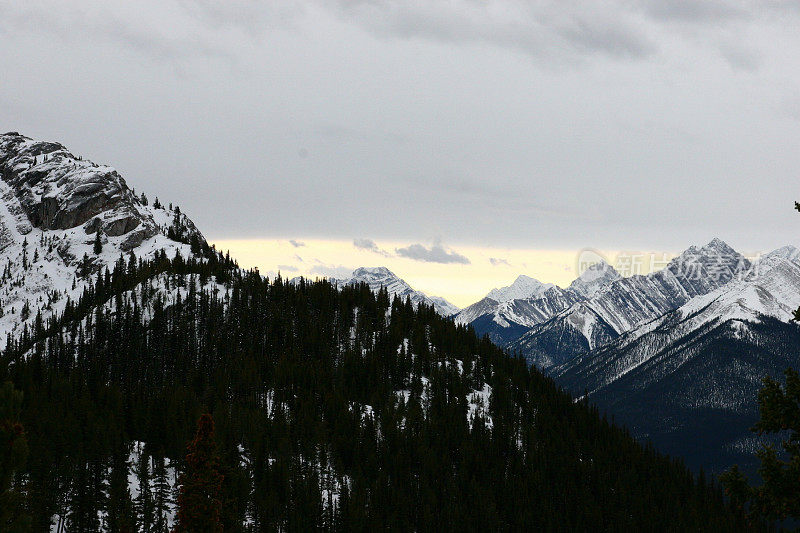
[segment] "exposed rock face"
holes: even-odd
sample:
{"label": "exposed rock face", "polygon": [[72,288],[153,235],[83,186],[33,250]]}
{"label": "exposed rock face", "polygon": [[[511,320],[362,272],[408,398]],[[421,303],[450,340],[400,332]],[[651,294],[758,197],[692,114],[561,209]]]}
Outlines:
{"label": "exposed rock face", "polygon": [[87,233],[100,231],[109,236],[121,236],[138,229],[130,244],[140,243],[158,232],[156,224],[146,211],[140,209],[141,204],[115,169],[77,158],[58,143],[35,141],[16,133],[0,135],[0,175],[12,188],[33,227],[45,230],[66,230],[85,224],[84,228]]}
{"label": "exposed rock face", "polygon": [[[6,282],[0,284],[0,342],[39,314],[46,320],[51,314],[62,311],[68,298],[74,302],[91,282],[91,275],[103,268],[112,268],[121,255],[131,253],[146,261],[163,252],[171,257],[178,254],[188,258],[204,239],[193,223],[177,209],[151,206],[140,201],[115,169],[78,158],[58,143],[36,141],[16,133],[0,134],[0,258]],[[93,245],[98,233],[102,245],[99,251]]]}

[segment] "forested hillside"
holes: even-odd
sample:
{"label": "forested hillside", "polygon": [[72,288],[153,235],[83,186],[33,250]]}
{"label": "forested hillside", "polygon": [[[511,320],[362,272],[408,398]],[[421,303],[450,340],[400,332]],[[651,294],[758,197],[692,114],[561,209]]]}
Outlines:
{"label": "forested hillside", "polygon": [[204,256],[140,259],[132,251],[112,268],[86,274],[88,283],[82,297],[9,341],[0,366],[0,380],[10,379],[23,396],[21,419],[29,445],[28,459],[13,480],[37,531],[165,531],[175,518],[175,471],[183,469],[186,449],[202,412],[214,416],[222,477],[222,520],[225,531],[297,530],[617,530],[732,531],[747,527],[738,514],[728,509],[719,490],[695,479],[681,463],[658,455],[600,417],[593,407],[574,401],[537,370],[435,312],[432,307],[390,298],[386,290],[374,292],[365,284],[338,288],[326,281],[290,283],[239,270],[231,260],[207,249]]}

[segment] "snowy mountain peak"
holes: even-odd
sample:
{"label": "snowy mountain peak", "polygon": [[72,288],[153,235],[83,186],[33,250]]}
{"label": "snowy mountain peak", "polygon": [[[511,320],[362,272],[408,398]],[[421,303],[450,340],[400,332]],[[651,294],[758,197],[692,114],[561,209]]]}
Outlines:
{"label": "snowy mountain peak", "polygon": [[539,296],[554,285],[551,283],[543,283],[531,277],[524,275],[519,275],[511,285],[505,287],[492,289],[487,295],[487,297],[497,302],[502,303],[510,300],[532,298]]}
{"label": "snowy mountain peak", "polygon": [[784,259],[797,262],[800,257],[800,251],[795,247],[791,245],[787,245],[772,251],[762,257],[762,260],[766,258],[777,258]]}
{"label": "snowy mountain peak", "polygon": [[[712,285],[720,285],[726,283],[732,279],[745,277],[751,270],[751,263],[743,256],[719,238],[715,238],[702,247],[692,246],[670,261],[665,270],[669,271],[686,283],[708,285],[707,281],[711,279]],[[710,292],[707,286],[701,293]]]}
{"label": "snowy mountain peak", "polygon": [[343,285],[366,283],[374,291],[378,291],[381,287],[385,287],[390,295],[397,296],[403,299],[409,297],[414,305],[422,303],[433,306],[437,312],[445,316],[451,316],[458,312],[460,308],[440,297],[430,297],[423,292],[414,290],[406,281],[400,278],[386,267],[359,267],[353,271],[352,275],[349,279],[331,280]]}
{"label": "snowy mountain peak", "polygon": [[733,248],[729,246],[726,242],[721,239],[715,236],[711,241],[702,248],[718,250],[729,252],[734,252]]}
{"label": "snowy mountain peak", "polygon": [[726,261],[737,260],[744,257],[720,238],[714,238],[702,247],[694,246],[690,247],[672,261],[677,262],[702,258],[706,259],[710,258],[714,259],[723,257]]}
{"label": "snowy mountain peak", "polygon": [[575,279],[568,288],[584,297],[589,298],[602,291],[612,283],[621,277],[619,273],[610,265],[603,260],[590,266]]}
{"label": "snowy mountain peak", "polygon": [[396,279],[400,279],[386,267],[360,267],[353,271],[351,279],[362,278],[364,279],[369,278]]}

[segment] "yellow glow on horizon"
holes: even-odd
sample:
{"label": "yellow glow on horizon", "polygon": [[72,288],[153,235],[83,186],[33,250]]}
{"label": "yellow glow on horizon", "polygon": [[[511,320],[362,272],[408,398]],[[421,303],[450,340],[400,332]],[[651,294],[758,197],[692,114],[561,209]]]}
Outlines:
{"label": "yellow glow on horizon", "polygon": [[[566,287],[577,277],[579,250],[560,250],[493,248],[455,245],[451,249],[469,259],[470,264],[424,262],[399,256],[394,252],[398,248],[408,246],[408,242],[379,241],[377,245],[384,253],[357,248],[352,241],[338,240],[298,239],[294,242],[283,239],[227,239],[212,241],[219,251],[229,251],[242,268],[258,268],[262,274],[274,277],[279,270],[283,277],[305,276],[312,279],[325,276],[345,277],[357,267],[385,266],[416,289],[433,296],[441,296],[462,308],[481,299],[493,288],[511,285],[518,275],[524,274],[542,281]],[[599,251],[610,263],[617,251]]]}

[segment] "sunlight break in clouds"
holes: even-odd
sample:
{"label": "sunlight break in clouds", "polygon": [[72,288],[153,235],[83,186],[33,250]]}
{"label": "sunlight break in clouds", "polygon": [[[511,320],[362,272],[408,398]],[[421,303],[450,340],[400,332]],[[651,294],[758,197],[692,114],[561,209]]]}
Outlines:
{"label": "sunlight break in clouds", "polygon": [[[219,250],[229,250],[244,268],[258,267],[261,273],[273,277],[280,271],[283,277],[305,276],[313,278],[323,276],[344,277],[359,266],[385,266],[404,279],[413,287],[430,295],[441,296],[462,308],[484,297],[491,289],[512,283],[518,275],[524,274],[565,287],[575,278],[579,250],[508,249],[455,245],[446,248],[440,243],[426,249],[428,253],[440,247],[447,254],[464,258],[453,263],[431,262],[389,253],[384,250],[400,250],[414,247],[408,243],[372,240],[361,238],[354,241],[302,239],[306,246],[298,249],[289,240],[267,239],[213,240]],[[604,250],[605,257],[614,257],[617,252]]]}

